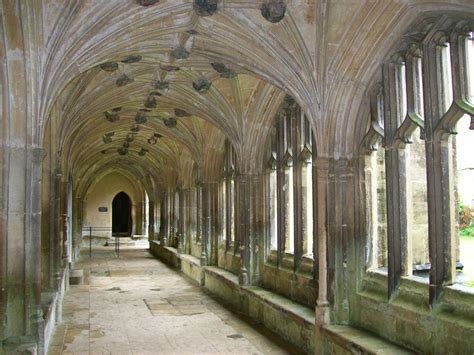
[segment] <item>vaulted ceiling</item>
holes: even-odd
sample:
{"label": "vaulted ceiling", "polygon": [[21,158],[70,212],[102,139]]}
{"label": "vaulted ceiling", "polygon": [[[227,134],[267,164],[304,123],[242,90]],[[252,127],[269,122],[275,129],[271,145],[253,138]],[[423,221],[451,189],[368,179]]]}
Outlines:
{"label": "vaulted ceiling", "polygon": [[[210,178],[219,176],[225,138],[233,144],[242,171],[256,171],[261,162],[267,134],[285,95],[291,95],[300,105],[312,124],[318,151],[322,156],[351,154],[358,137],[364,137],[368,121],[361,123],[357,119],[368,113],[360,109],[368,87],[380,67],[380,61],[417,15],[417,8],[442,10],[443,4],[417,2],[345,1],[294,0],[158,0],[75,1],[68,3],[49,0],[28,6],[43,7],[27,13],[34,18],[42,60],[32,64],[40,75],[37,95],[41,97],[38,114],[42,127],[56,126],[61,158],[75,177],[88,181],[96,174],[108,169],[134,169],[141,177],[152,176],[158,184],[184,183],[183,176],[190,178],[197,167]],[[449,8],[462,10],[468,2],[460,0]],[[387,18],[397,18],[392,24]]]}

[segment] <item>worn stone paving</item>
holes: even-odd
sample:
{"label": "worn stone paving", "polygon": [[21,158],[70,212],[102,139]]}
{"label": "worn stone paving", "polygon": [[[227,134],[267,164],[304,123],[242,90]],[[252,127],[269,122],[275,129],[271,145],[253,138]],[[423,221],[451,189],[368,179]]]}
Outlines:
{"label": "worn stone paving", "polygon": [[78,268],[84,268],[85,284],[71,287],[65,298],[63,312],[63,320],[57,327],[49,348],[48,354],[207,354],[211,353],[226,354],[290,354],[299,352],[261,326],[238,314],[233,313],[181,274],[169,268],[151,256],[147,250],[131,248],[122,251],[118,259],[110,249],[100,248],[95,250],[91,261],[85,259],[74,266]]}

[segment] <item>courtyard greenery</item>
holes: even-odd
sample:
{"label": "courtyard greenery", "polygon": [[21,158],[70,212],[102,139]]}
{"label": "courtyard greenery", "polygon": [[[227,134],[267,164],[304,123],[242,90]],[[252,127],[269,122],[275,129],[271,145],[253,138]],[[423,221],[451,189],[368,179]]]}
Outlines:
{"label": "courtyard greenery", "polygon": [[470,207],[466,206],[461,202],[458,207],[459,222],[460,234],[461,237],[474,237],[473,211]]}

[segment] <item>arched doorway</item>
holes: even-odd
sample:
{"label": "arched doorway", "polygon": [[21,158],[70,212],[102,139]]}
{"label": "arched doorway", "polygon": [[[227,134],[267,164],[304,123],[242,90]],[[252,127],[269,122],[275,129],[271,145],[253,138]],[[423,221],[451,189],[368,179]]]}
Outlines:
{"label": "arched doorway", "polygon": [[131,213],[131,201],[129,197],[126,193],[122,191],[115,196],[112,203],[112,234],[130,235],[131,233],[132,222]]}

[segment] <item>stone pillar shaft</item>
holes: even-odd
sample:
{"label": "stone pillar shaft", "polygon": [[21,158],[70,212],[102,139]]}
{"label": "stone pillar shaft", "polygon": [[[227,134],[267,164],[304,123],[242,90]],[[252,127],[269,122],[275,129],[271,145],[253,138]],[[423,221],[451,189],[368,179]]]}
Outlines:
{"label": "stone pillar shaft", "polygon": [[327,215],[326,215],[329,162],[327,158],[320,158],[322,157],[316,159],[313,165],[313,169],[314,173],[317,177],[317,183],[316,187],[317,193],[317,218],[316,222],[317,228],[318,252],[318,278],[319,286],[316,310],[316,321],[317,325],[328,324],[330,321],[328,295],[328,275],[327,230]]}

